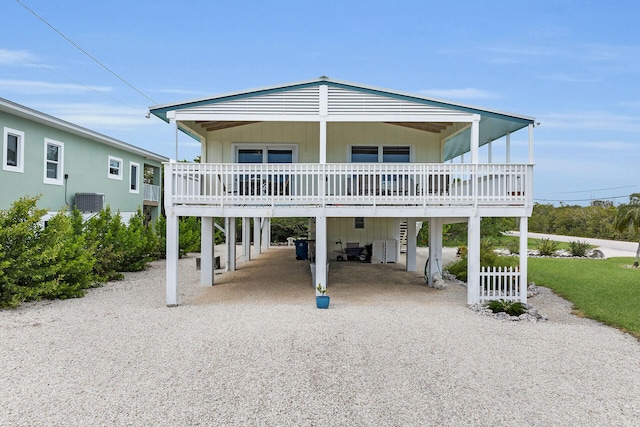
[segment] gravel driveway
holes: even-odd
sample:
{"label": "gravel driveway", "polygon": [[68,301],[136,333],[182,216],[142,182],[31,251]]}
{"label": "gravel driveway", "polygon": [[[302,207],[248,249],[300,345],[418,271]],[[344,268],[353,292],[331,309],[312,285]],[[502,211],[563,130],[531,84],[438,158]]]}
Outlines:
{"label": "gravel driveway", "polygon": [[180,259],[179,307],[165,308],[164,263],[155,261],[145,272],[126,274],[126,280],[91,290],[85,298],[27,304],[16,310],[0,310],[0,426],[159,426],[212,425],[315,426],[425,425],[640,426],[640,344],[635,338],[598,323],[571,315],[569,304],[545,290],[528,301],[550,319],[539,323],[501,321],[475,313],[466,306],[466,288],[453,284],[441,291],[426,287],[420,274],[403,272],[401,265],[374,265],[352,262],[330,264],[330,309],[316,310],[308,263],[295,260],[294,248],[273,248],[250,262],[238,265],[238,271],[217,276],[215,287],[199,288],[194,258]]}

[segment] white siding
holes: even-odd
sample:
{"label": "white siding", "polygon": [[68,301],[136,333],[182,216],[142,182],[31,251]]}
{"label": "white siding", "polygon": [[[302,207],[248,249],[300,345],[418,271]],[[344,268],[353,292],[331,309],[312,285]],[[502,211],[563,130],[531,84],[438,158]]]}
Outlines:
{"label": "white siding", "polygon": [[306,88],[281,90],[263,95],[259,95],[185,109],[181,110],[181,113],[192,114],[253,114],[257,115],[304,114],[319,114],[319,89],[317,86]]}
{"label": "white siding", "polygon": [[330,115],[362,114],[373,115],[383,115],[394,114],[411,115],[440,114],[465,116],[469,114],[467,113],[441,107],[427,105],[420,103],[389,96],[378,95],[371,93],[350,90],[329,86],[329,100],[328,111]]}

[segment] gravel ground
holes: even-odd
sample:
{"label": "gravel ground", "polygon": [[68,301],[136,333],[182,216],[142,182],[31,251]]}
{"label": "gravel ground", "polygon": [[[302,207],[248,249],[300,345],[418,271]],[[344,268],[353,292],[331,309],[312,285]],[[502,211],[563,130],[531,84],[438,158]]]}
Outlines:
{"label": "gravel ground", "polygon": [[[316,310],[308,263],[295,260],[294,248],[274,248],[248,263],[239,264],[237,271],[216,276],[216,286],[201,288],[193,257],[180,260],[179,308],[164,306],[164,263],[155,261],[145,272],[127,274],[125,280],[91,290],[85,298],[24,304],[20,309],[0,311],[0,426],[72,426],[297,425],[425,425],[640,426],[640,343],[630,336],[595,322],[570,315],[570,305],[545,289],[528,301],[550,320],[538,323],[501,321],[475,313],[466,306],[466,288],[451,283],[446,291],[427,288],[420,274],[403,272],[401,265],[372,265],[350,262],[330,264],[329,310]],[[418,266],[425,265],[423,252]]]}

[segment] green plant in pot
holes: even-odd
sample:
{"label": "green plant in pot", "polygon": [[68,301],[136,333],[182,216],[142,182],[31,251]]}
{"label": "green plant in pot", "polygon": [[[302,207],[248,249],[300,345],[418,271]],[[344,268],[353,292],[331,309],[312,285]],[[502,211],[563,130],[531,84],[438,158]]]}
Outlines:
{"label": "green plant in pot", "polygon": [[319,283],[316,287],[317,292],[316,296],[316,300],[317,308],[326,309],[328,308],[330,300],[330,296],[326,295],[327,292],[325,287],[324,287],[320,284]]}

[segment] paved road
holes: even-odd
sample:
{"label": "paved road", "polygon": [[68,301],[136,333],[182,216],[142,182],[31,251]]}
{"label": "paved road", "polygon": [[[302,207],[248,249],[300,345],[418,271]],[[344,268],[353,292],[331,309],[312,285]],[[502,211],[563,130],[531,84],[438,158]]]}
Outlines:
{"label": "paved road", "polygon": [[[556,235],[537,233],[528,233],[530,238],[548,238],[557,241],[563,242],[576,241],[585,241],[589,244],[595,246],[603,252],[607,258],[612,257],[635,257],[638,247],[638,243],[617,241],[600,239],[596,239],[581,237]],[[519,236],[519,232],[510,232],[511,235]]]}

